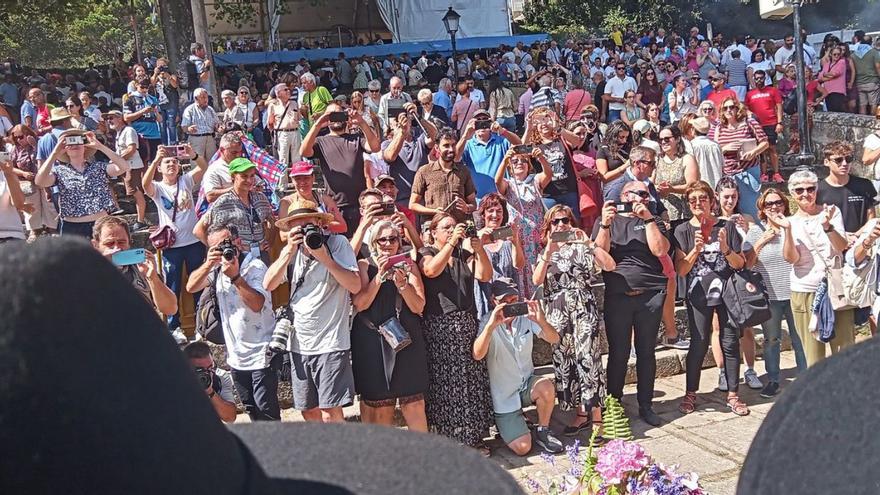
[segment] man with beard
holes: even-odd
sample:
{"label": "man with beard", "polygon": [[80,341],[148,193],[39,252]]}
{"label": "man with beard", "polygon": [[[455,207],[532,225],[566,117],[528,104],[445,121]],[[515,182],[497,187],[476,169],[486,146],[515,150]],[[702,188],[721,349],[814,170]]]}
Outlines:
{"label": "man with beard", "polygon": [[[300,155],[305,158],[314,158],[319,163],[330,194],[336,202],[348,226],[346,236],[350,237],[360,221],[358,196],[366,187],[363,162],[363,152],[372,153],[380,150],[379,138],[359,113],[350,109],[346,111],[337,103],[331,103],[315,122],[304,139],[300,148]],[[360,133],[348,133],[349,122],[360,129]],[[329,128],[329,133],[320,136],[324,128]],[[345,113],[345,119],[340,118]]]}
{"label": "man with beard", "polygon": [[[754,72],[754,82],[756,87],[746,94],[745,103],[749,111],[759,123],[767,135],[770,146],[766,152],[772,169],[772,181],[776,183],[781,183],[785,181],[779,173],[778,153],[776,149],[777,137],[783,131],[782,118],[782,96],[775,87],[765,87],[766,81],[766,74],[764,70],[759,69]],[[768,174],[766,163],[762,161],[762,169],[761,182],[769,182],[771,178]]]}
{"label": "man with beard", "polygon": [[466,166],[455,162],[457,138],[453,130],[447,128],[439,131],[436,141],[439,158],[435,161],[431,161],[416,172],[410,197],[409,208],[415,213],[422,216],[421,221],[428,220],[436,214],[444,211],[449,213],[460,223],[472,218],[472,214],[476,209],[476,189],[471,175]]}

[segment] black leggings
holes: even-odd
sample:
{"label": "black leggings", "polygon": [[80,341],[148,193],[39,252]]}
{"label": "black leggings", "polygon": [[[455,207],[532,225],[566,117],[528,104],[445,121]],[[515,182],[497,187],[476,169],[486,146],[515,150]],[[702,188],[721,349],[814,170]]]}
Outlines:
{"label": "black leggings", "polygon": [[687,305],[688,322],[691,335],[690,345],[686,359],[686,392],[696,392],[699,387],[702,365],[711,342],[710,338],[712,327],[713,313],[718,315],[720,335],[724,366],[729,391],[737,392],[739,382],[740,350],[739,344],[740,330],[729,321],[727,311],[724,305],[712,307],[696,307],[689,303]]}
{"label": "black leggings", "polygon": [[654,389],[656,367],[655,350],[666,290],[648,291],[636,296],[627,296],[623,294],[606,295],[604,309],[604,318],[609,350],[607,370],[607,388],[609,394],[619,399],[622,397],[633,332],[635,330],[635,339],[637,378],[637,398],[640,409],[651,407]]}
{"label": "black leggings", "polygon": [[847,96],[843,94],[839,93],[829,93],[826,97],[825,101],[828,111],[833,112],[847,112]]}

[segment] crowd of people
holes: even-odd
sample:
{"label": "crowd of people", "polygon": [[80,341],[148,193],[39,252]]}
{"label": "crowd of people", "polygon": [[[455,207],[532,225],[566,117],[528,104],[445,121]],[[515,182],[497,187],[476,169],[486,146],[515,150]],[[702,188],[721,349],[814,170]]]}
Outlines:
{"label": "crowd of people", "polygon": [[[114,68],[110,85],[124,93],[104,96],[101,73],[44,82],[12,72],[0,90],[11,112],[0,167],[0,242],[25,241],[53,233],[89,239],[158,311],[204,380],[206,393],[223,421],[234,421],[233,388],[252,420],[279,420],[278,380],[291,380],[293,406],[309,421],[343,421],[343,409],[358,398],[362,422],[392,425],[398,404],[408,429],[440,433],[488,454],[484,440],[493,424],[510,450],[525,456],[535,443],[546,452],[561,453],[565,446],[549,425],[555,406],[575,413],[561,434],[571,436],[602,427],[601,410],[608,395],[621,398],[629,358],[636,362],[638,415],[652,426],[663,422],[653,409],[657,340],[662,324],[664,345],[688,350],[682,415],[695,411],[704,355],[712,347],[728,409],[740,417],[750,413],[738,390],[743,360],[745,385],[771,398],[779,392],[782,322],[786,323],[800,371],[824,358],[854,343],[856,325],[875,321],[870,305],[837,304],[841,271],[853,274],[875,294],[877,253],[876,190],[872,181],[850,174],[855,160],[850,143],[832,142],[822,150],[827,179],[799,170],[782,183],[775,140],[781,133],[786,81],[791,82],[791,36],[771,56],[747,36],[722,50],[693,28],[687,41],[661,30],[639,38],[617,30],[601,45],[550,42],[534,56],[522,46],[501,55],[506,65],[533,66],[520,77],[474,55],[455,87],[438,60],[425,54],[409,67],[390,71],[340,58],[327,72],[303,62],[287,71],[275,68],[221,77],[220,102],[210,102],[210,63],[201,44],[193,44],[188,89],[162,58],[150,67]],[[809,98],[840,110],[834,87],[852,74],[858,105],[876,111],[880,56],[860,31],[851,45],[834,43],[814,61],[822,67],[808,86]],[[765,380],[755,372],[755,331],[733,315],[728,289],[744,270],[760,273],[769,302],[769,319],[763,322]],[[204,342],[191,342],[181,329],[178,301],[185,290],[198,302],[200,337],[224,343],[230,374],[218,373]],[[552,344],[553,376],[536,376],[531,357],[535,337]],[[133,232],[147,230],[158,253],[127,263]],[[845,49],[874,63],[872,77],[861,62],[851,74],[837,66]],[[118,179],[136,205],[131,226],[119,214]],[[866,139],[862,162],[874,167],[880,157],[880,131]],[[689,340],[677,332],[674,315],[676,302],[686,305]],[[504,82],[525,77],[528,88],[519,98]],[[602,364],[599,337],[604,330],[608,343],[608,366]],[[147,197],[156,205],[158,225],[149,225]],[[521,410],[537,406],[537,424],[529,425]],[[4,88],[11,85],[22,100],[11,100]],[[604,307],[595,292],[604,283]],[[754,65],[762,57],[776,64]]]}

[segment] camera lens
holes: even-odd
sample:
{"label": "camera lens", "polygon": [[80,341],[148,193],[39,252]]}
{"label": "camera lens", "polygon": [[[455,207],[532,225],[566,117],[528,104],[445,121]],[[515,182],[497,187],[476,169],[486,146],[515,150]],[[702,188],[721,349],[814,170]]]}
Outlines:
{"label": "camera lens", "polygon": [[306,224],[302,229],[305,244],[311,249],[318,249],[324,245],[324,237],[323,233],[319,227],[313,224]]}

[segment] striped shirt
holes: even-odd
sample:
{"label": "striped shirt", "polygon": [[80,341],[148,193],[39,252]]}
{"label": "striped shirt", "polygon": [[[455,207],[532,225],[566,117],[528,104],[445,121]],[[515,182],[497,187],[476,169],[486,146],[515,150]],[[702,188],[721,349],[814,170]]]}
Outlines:
{"label": "striped shirt", "polygon": [[246,207],[234,191],[230,191],[220,196],[211,206],[210,210],[205,214],[209,217],[207,221],[209,225],[231,223],[235,225],[239,235],[246,247],[252,245],[261,243],[265,238],[263,222],[268,219],[272,218],[272,207],[265,195],[260,192],[253,192],[249,194],[250,205]]}
{"label": "striped shirt", "polygon": [[[791,264],[785,261],[782,253],[784,237],[781,232],[764,245],[758,253],[754,270],[763,277],[770,301],[785,301],[790,299],[790,284]],[[750,227],[745,240],[754,246],[763,235],[767,228],[766,224],[755,223]]]}
{"label": "striped shirt", "polygon": [[542,87],[537,92],[532,95],[529,110],[530,111],[543,107],[547,107],[554,108],[554,104],[558,103],[561,107],[564,101],[564,97],[559,91],[554,88],[546,87]]}
{"label": "striped shirt", "polygon": [[[768,140],[767,136],[759,124],[753,119],[749,118],[734,128],[724,125],[718,125],[710,135],[719,145],[722,149],[727,145],[749,139],[754,139],[759,144]],[[724,156],[723,175],[733,175],[758,164],[758,156],[750,161],[741,161],[739,157],[739,152],[724,152]]]}

